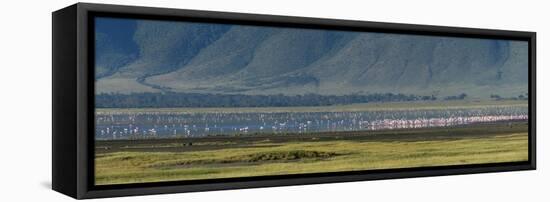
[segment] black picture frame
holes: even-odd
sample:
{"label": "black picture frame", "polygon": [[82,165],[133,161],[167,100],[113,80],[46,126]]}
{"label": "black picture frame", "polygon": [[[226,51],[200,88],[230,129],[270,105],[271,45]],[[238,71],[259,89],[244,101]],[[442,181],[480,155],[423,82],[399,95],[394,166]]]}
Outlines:
{"label": "black picture frame", "polygon": [[[529,32],[403,24],[296,17],[189,10],[82,3],[78,3],[54,12],[52,16],[53,25],[52,30],[53,102],[52,143],[52,189],[78,199],[121,196],[188,192],[279,186],[343,182],[433,176],[528,170],[536,170],[536,32]],[[304,174],[200,180],[94,186],[94,139],[93,135],[94,127],[94,77],[93,60],[94,56],[93,21],[94,16],[111,16],[137,18],[257,25],[331,29],[391,33],[516,40],[528,41],[529,47],[529,139],[529,160],[525,162],[409,168],[329,173]]]}

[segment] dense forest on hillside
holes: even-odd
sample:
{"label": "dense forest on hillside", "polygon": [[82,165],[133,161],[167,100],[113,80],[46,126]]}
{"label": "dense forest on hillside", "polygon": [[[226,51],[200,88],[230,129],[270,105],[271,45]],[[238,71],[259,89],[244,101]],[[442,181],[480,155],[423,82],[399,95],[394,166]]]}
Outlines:
{"label": "dense forest on hillside", "polygon": [[[319,106],[340,105],[358,103],[383,102],[418,101],[419,100],[437,100],[437,96],[427,96],[386,93],[379,93],[364,95],[355,94],[338,96],[334,95],[304,94],[306,95],[285,95],[281,94],[273,95],[253,95],[231,94],[210,94],[188,93],[143,93],[121,94],[103,94],[96,95],[96,107],[101,108],[133,108],[156,107],[274,107],[297,106]],[[452,99],[465,99],[467,94],[459,95],[442,98],[447,100]]]}

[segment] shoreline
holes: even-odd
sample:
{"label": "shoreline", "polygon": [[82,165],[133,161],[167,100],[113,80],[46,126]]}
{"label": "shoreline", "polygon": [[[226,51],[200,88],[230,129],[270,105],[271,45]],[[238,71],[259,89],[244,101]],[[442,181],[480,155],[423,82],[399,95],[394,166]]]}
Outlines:
{"label": "shoreline", "polygon": [[96,154],[101,153],[122,152],[126,151],[147,152],[164,152],[169,151],[173,152],[215,150],[221,149],[247,147],[255,147],[258,143],[275,144],[282,144],[292,142],[306,142],[333,141],[337,140],[341,141],[382,142],[402,141],[406,142],[411,141],[454,140],[489,137],[505,134],[520,133],[527,133],[528,121],[505,121],[494,123],[479,123],[467,125],[444,127],[406,129],[399,129],[372,131],[350,131],[328,132],[318,132],[306,134],[295,133],[279,134],[275,135],[271,134],[265,134],[233,136],[215,136],[182,138],[130,139],[104,140],[96,140],[95,150]]}

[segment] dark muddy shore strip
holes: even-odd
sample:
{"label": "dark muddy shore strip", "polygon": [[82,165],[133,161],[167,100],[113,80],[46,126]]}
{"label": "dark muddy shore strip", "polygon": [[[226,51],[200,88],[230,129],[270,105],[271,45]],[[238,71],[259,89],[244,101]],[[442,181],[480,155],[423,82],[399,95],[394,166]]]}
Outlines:
{"label": "dark muddy shore strip", "polygon": [[[298,133],[278,134],[254,134],[227,136],[215,136],[191,138],[170,138],[148,139],[126,140],[96,140],[95,145],[96,154],[116,152],[174,152],[199,151],[234,148],[274,147],[284,143],[294,142],[327,141],[342,140],[368,142],[390,142],[399,141],[397,142],[436,140],[456,140],[463,139],[482,138],[529,131],[527,121],[507,121],[509,122],[487,123],[448,127],[386,130],[374,131],[353,131],[331,132]],[[260,145],[257,143],[265,143]]]}

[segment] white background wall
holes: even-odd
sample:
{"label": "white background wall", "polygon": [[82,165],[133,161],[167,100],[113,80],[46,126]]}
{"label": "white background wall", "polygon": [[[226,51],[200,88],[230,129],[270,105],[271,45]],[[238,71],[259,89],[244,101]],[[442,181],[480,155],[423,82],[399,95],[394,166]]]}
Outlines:
{"label": "white background wall", "polygon": [[[542,201],[550,199],[548,192],[550,185],[550,168],[548,140],[549,124],[549,94],[544,92],[550,85],[548,65],[550,28],[548,21],[550,7],[540,0],[509,1],[505,0],[491,1],[464,0],[456,1],[426,0],[399,0],[357,1],[339,0],[327,1],[271,0],[267,1],[257,0],[172,0],[152,0],[126,1],[89,1],[99,3],[112,3],[132,5],[226,11],[361,20],[468,27],[534,31],[538,32],[538,93],[538,171],[531,171],[406,179],[269,188],[131,197],[104,199],[110,201],[252,201],[382,201],[500,201],[522,201],[532,199]],[[0,137],[0,201],[67,201],[71,199],[50,190],[51,182],[51,12],[74,3],[68,0],[42,1],[5,1],[0,2]]]}

